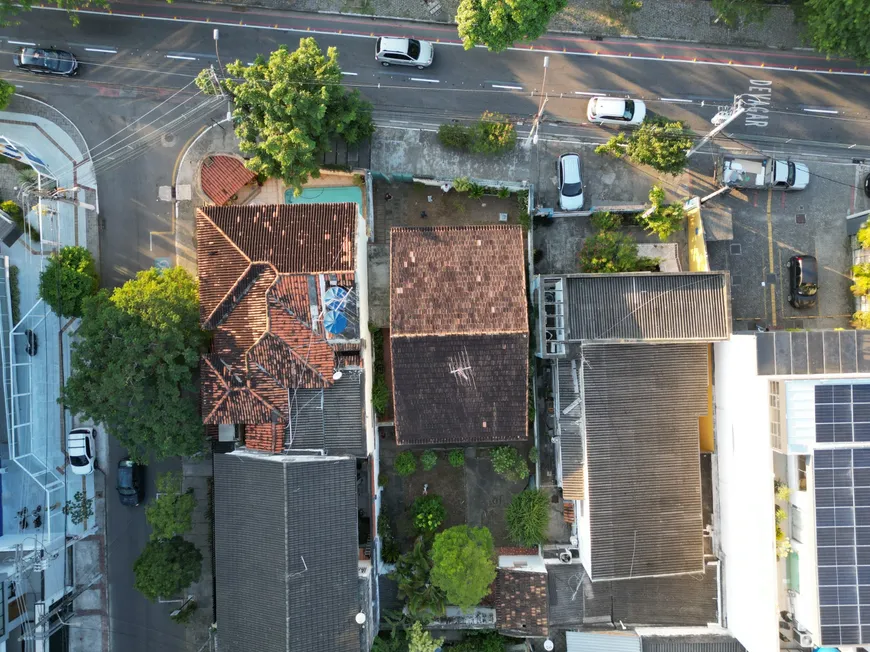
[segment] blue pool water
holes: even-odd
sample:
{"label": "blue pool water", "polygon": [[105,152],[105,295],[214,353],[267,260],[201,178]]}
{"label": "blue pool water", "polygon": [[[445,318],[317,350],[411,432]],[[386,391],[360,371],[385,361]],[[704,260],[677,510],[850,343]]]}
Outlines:
{"label": "blue pool water", "polygon": [[351,186],[331,187],[316,187],[304,188],[301,196],[294,196],[292,188],[285,191],[285,204],[292,204],[330,203],[353,202],[361,209],[362,195],[362,191],[360,187],[352,185]]}

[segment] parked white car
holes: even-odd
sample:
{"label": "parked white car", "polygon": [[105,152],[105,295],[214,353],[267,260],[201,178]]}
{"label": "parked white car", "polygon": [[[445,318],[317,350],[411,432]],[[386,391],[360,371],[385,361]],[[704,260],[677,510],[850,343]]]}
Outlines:
{"label": "parked white car", "polygon": [[94,461],[96,452],[95,445],[95,429],[90,427],[82,427],[71,430],[68,435],[67,442],[67,452],[72,473],[78,475],[88,475],[94,472]]}
{"label": "parked white car", "polygon": [[413,66],[421,70],[430,66],[434,59],[434,47],[432,43],[415,39],[383,37],[379,37],[376,41],[376,50],[375,59],[385,66],[396,65]]}
{"label": "parked white car", "polygon": [[590,122],[594,123],[621,126],[636,126],[641,124],[646,116],[646,107],[644,101],[638,100],[606,97],[602,96],[590,99],[587,109],[587,117]]}
{"label": "parked white car", "polygon": [[557,163],[557,168],[559,192],[559,200],[560,208],[564,211],[577,211],[582,210],[584,199],[580,169],[580,156],[574,152],[561,155]]}

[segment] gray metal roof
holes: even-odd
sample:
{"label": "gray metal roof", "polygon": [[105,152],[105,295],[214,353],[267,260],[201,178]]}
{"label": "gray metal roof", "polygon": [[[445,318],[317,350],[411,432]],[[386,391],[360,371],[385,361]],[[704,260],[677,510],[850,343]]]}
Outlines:
{"label": "gray metal roof", "polygon": [[591,578],[596,581],[704,572],[698,417],[707,414],[708,346],[695,344],[651,345],[639,344],[584,346],[582,374],[585,403],[587,496],[591,531]]}
{"label": "gray metal roof", "polygon": [[827,375],[865,373],[870,373],[870,331],[862,330],[820,330],[818,331],[784,331],[756,333],[757,368],[759,376],[810,375]]}
{"label": "gray metal roof", "polygon": [[632,631],[579,632],[567,631],[566,634],[567,652],[640,652],[641,648],[640,638]]}
{"label": "gray metal roof", "polygon": [[698,636],[642,637],[642,652],[746,652],[746,650],[738,640],[729,636],[708,635],[710,636]]}
{"label": "gray metal roof", "polygon": [[253,453],[214,455],[216,601],[221,649],[236,652],[255,650],[262,652],[360,652],[361,632],[354,618],[364,605],[359,605],[356,464],[353,458],[277,456]]}
{"label": "gray metal roof", "polygon": [[555,359],[553,365],[554,381],[554,394],[558,401],[556,419],[561,457],[563,496],[568,499],[575,500],[583,499],[585,494],[584,481],[583,414],[582,387],[580,377],[579,364],[577,360],[563,360]]}
{"label": "gray metal roof", "polygon": [[567,341],[602,342],[704,342],[729,339],[731,330],[728,272],[705,272],[605,274],[579,274],[566,277],[566,301]]}
{"label": "gray metal roof", "polygon": [[630,580],[592,582],[580,564],[548,565],[549,620],[551,627],[588,627],[617,626],[621,623],[627,626],[704,626],[719,619],[718,606],[718,575],[716,566],[707,566],[704,573],[657,578],[646,578]]}
{"label": "gray metal roof", "polygon": [[364,457],[366,448],[365,440],[363,399],[364,375],[361,370],[344,368],[340,379],[336,380],[331,387],[323,389],[299,389],[290,391],[290,418],[285,437],[287,447],[293,450],[321,449],[333,454],[351,454]]}

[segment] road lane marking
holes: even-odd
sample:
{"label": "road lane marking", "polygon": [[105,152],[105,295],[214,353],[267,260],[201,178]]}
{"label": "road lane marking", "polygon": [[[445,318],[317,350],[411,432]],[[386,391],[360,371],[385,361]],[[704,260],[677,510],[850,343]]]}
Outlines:
{"label": "road lane marking", "polygon": [[25,46],[36,46],[36,43],[30,42],[25,42],[13,40],[8,40],[6,41],[10,44]]}
{"label": "road lane marking", "polygon": [[693,103],[692,100],[687,99],[675,98],[667,98],[661,97],[663,98],[659,98],[660,101],[674,103]]}
{"label": "road lane marking", "polygon": [[494,88],[512,90],[523,90],[522,86],[499,85],[494,84],[491,86]]}
{"label": "road lane marking", "polygon": [[574,91],[574,94],[578,95],[591,96],[602,96],[606,94],[601,93],[575,91]]}
{"label": "road lane marking", "polygon": [[358,76],[358,73],[354,72],[350,72],[342,71],[341,73],[342,75],[353,76]]}
{"label": "road lane marking", "polygon": [[111,49],[96,48],[92,48],[86,47],[85,51],[101,53],[113,54],[117,54],[117,50]]}
{"label": "road lane marking", "polygon": [[165,55],[165,58],[167,58],[179,60],[184,60],[195,61],[196,57],[187,56],[175,55]]}
{"label": "road lane marking", "polygon": [[420,78],[416,78],[412,77],[411,80],[414,81],[432,83],[440,83],[440,80],[434,79]]}
{"label": "road lane marking", "polygon": [[836,115],[840,112],[835,110],[819,109],[812,109],[804,108],[803,111],[812,113],[831,114]]}

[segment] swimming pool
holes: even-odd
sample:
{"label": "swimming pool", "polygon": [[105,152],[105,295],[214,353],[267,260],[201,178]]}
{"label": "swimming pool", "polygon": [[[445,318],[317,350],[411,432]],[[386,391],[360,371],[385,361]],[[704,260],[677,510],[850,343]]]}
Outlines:
{"label": "swimming pool", "polygon": [[334,187],[330,186],[320,187],[312,187],[304,188],[300,196],[294,196],[292,189],[285,190],[285,204],[337,203],[348,202],[355,202],[361,211],[362,195],[362,189],[356,185],[346,186]]}

